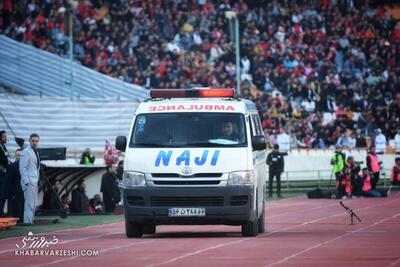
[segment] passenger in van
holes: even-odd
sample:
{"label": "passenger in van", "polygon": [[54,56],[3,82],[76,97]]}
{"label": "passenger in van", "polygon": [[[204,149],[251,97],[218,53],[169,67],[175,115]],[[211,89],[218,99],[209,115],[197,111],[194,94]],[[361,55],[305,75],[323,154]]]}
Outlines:
{"label": "passenger in van", "polygon": [[152,125],[140,134],[137,138],[138,143],[153,144],[161,144],[165,145],[170,144],[172,140],[172,136],[170,133],[170,131],[165,124],[156,124]]}
{"label": "passenger in van", "polygon": [[234,122],[227,120],[228,121],[224,121],[221,126],[221,130],[222,136],[220,136],[220,139],[225,139],[235,141],[240,141],[239,135],[236,133],[235,132],[236,126]]}

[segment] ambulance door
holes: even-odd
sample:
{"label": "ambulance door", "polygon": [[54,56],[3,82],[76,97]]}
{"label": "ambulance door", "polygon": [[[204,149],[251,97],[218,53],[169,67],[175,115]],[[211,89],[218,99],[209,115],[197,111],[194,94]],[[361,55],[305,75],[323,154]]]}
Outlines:
{"label": "ambulance door", "polygon": [[[260,151],[252,151],[253,173],[257,182],[257,189],[256,187],[257,192],[258,200],[257,198],[259,210],[258,211],[260,215],[264,206],[266,185],[266,161],[265,150]],[[261,122],[257,114],[250,114],[251,137],[259,135],[264,135],[262,128]]]}

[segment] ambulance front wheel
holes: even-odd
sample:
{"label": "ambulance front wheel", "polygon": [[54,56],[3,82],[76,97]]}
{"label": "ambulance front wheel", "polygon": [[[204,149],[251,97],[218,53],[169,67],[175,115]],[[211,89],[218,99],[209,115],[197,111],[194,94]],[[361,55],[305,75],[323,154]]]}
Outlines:
{"label": "ambulance front wheel", "polygon": [[261,214],[259,219],[258,220],[258,232],[261,233],[265,233],[266,229],[265,224],[265,207],[263,207],[263,210]]}
{"label": "ambulance front wheel", "polygon": [[129,238],[138,238],[142,237],[143,233],[143,224],[138,223],[133,221],[127,221],[126,219],[125,224],[126,232],[126,236]]}
{"label": "ambulance front wheel", "polygon": [[[259,232],[258,225],[259,227],[259,221],[257,216],[255,216],[254,220],[250,221],[248,221],[242,224],[242,236],[257,236]],[[256,208],[255,214],[258,214],[258,212]]]}
{"label": "ambulance front wheel", "polygon": [[242,224],[242,236],[257,236],[258,232],[258,219],[256,219],[252,221],[247,221],[246,223]]}
{"label": "ambulance front wheel", "polygon": [[155,234],[156,232],[156,225],[154,224],[145,224],[143,227],[143,233],[146,234]]}

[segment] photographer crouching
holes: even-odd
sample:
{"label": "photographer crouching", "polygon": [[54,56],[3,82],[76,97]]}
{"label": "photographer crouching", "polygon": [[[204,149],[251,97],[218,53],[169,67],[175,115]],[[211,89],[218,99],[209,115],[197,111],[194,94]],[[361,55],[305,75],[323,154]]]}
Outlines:
{"label": "photographer crouching", "polygon": [[353,157],[349,156],[346,162],[345,167],[345,168],[349,169],[352,190],[351,191],[351,196],[354,197],[358,197],[362,195],[362,189],[363,185],[357,178],[358,175],[361,169],[360,165],[364,163],[361,161],[355,161]]}
{"label": "photographer crouching", "polygon": [[353,157],[351,156],[350,155],[344,165],[344,169],[339,174],[337,185],[337,189],[339,193],[338,198],[346,199],[351,197],[355,198],[355,197],[360,195],[360,193],[358,193],[359,187],[356,183],[356,177],[358,173],[359,173],[361,168],[360,167],[361,162],[355,162]]}

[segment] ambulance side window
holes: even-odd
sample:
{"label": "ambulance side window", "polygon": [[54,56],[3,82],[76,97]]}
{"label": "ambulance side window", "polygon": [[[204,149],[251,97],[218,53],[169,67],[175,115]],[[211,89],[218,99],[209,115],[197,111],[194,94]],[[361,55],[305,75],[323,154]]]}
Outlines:
{"label": "ambulance side window", "polygon": [[250,132],[251,136],[254,136],[254,126],[250,115],[249,117],[247,117],[248,122],[249,120],[250,126]]}
{"label": "ambulance side window", "polygon": [[260,116],[255,115],[255,119],[258,126],[258,129],[259,135],[264,135],[264,132],[262,126],[261,121],[259,117]]}
{"label": "ambulance side window", "polygon": [[263,133],[261,125],[259,119],[256,115],[251,115],[250,118],[251,118],[251,122],[252,136],[261,135],[263,135]]}

